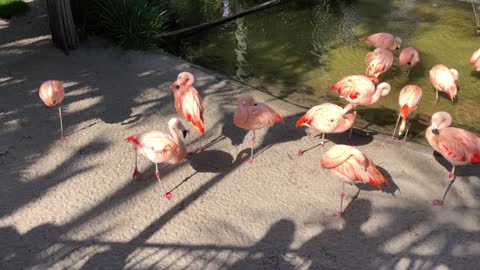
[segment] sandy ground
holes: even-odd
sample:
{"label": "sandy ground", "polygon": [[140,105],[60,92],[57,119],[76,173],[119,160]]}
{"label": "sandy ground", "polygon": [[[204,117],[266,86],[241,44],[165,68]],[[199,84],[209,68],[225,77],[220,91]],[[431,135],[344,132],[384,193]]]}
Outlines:
{"label": "sandy ground", "polygon": [[[457,178],[443,207],[433,207],[430,202],[440,196],[448,182],[446,165],[427,147],[412,143],[386,143],[384,136],[354,136],[353,143],[366,152],[383,170],[393,186],[384,192],[363,186],[357,197],[348,205],[343,219],[334,219],[329,215],[338,208],[340,181],[319,166],[321,151],[318,138],[305,137],[305,131],[294,128],[294,123],[305,110],[214,73],[160,53],[125,52],[89,42],[67,56],[51,45],[46,19],[35,0],[29,16],[0,23],[0,269],[477,269],[480,256],[480,183],[478,167],[459,168]],[[203,141],[209,148],[177,165],[162,165],[160,169],[165,187],[173,190],[173,200],[162,199],[160,186],[154,176],[154,165],[144,158],[140,159],[141,180],[131,180],[135,154],[123,140],[130,135],[153,129],[165,130],[168,119],[176,115],[170,86],[179,71],[191,71],[198,78],[195,84],[203,99],[207,131]],[[248,164],[249,134],[231,124],[236,96],[248,92],[261,102],[266,102],[286,118],[286,126],[280,124],[257,133],[256,156],[254,164]],[[62,105],[68,142],[57,142],[59,124],[55,108],[45,108],[37,93],[41,81],[58,78],[66,83],[66,97]],[[346,133],[328,137],[327,149],[335,143],[346,143]],[[348,186],[349,201],[358,192],[356,187]],[[296,154],[298,148],[309,149],[300,159]],[[199,135],[193,135],[195,144]]]}

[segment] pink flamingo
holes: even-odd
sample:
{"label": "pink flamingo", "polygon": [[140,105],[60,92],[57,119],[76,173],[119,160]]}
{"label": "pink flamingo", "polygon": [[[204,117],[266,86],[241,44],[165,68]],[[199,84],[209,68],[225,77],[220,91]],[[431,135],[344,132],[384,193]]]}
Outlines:
{"label": "pink flamingo", "polygon": [[475,66],[477,71],[480,71],[480,47],[479,49],[475,51],[472,55],[470,59],[470,64],[474,65]]}
{"label": "pink flamingo", "polygon": [[58,104],[59,106],[58,110],[59,114],[61,133],[60,141],[64,141],[68,138],[64,134],[63,127],[62,114],[61,105],[60,105],[64,98],[64,90],[63,83],[58,80],[49,80],[42,83],[39,89],[39,95],[42,100],[47,107],[52,107]]}
{"label": "pink flamingo", "polygon": [[441,200],[433,200],[432,205],[442,205],[446,195],[450,187],[453,183],[455,179],[454,175],[455,171],[455,166],[476,163],[480,163],[480,138],[476,135],[466,130],[459,128],[449,127],[452,123],[452,118],[449,113],[441,111],[432,115],[431,124],[426,130],[426,138],[433,149],[439,153],[452,164],[452,169],[449,174],[450,182],[445,191]]}
{"label": "pink flamingo", "polygon": [[368,53],[365,61],[367,64],[366,75],[370,77],[370,78],[374,83],[378,83],[380,74],[384,73],[390,69],[392,65],[394,60],[394,56],[393,52],[387,49],[381,48],[377,48],[372,52]]}
{"label": "pink flamingo", "polygon": [[[204,134],[204,120],[203,115],[204,109],[201,102],[201,98],[197,90],[192,86],[195,80],[193,74],[186,72],[182,72],[177,76],[177,80],[173,83],[171,87],[174,95],[175,101],[175,106],[179,117],[185,119],[190,122],[201,135],[202,137]],[[200,148],[196,151],[202,151],[202,147],[200,144]]]}
{"label": "pink flamingo", "polygon": [[389,33],[377,33],[363,38],[359,40],[361,41],[370,44],[376,47],[377,48],[382,48],[394,51],[400,48],[402,40],[400,38],[396,37]]}
{"label": "pink flamingo", "polygon": [[176,164],[184,160],[187,152],[186,147],[182,140],[177,135],[176,130],[181,130],[185,139],[187,134],[187,130],[181,122],[176,118],[171,118],[168,123],[170,134],[156,130],[142,133],[137,136],[133,135],[125,139],[127,143],[133,143],[135,150],[135,166],[133,174],[133,178],[140,176],[140,172],[138,171],[137,160],[138,153],[139,153],[154,163],[156,169],[155,174],[157,179],[160,183],[165,198],[169,200],[173,197],[170,191],[166,193],[162,183],[160,180],[160,174],[158,168],[158,163],[166,162],[172,164]]}
{"label": "pink flamingo", "polygon": [[420,60],[419,52],[417,48],[412,47],[408,47],[403,49],[402,49],[399,56],[399,65],[402,67],[408,67],[407,76],[408,77],[410,71]]}
{"label": "pink flamingo", "polygon": [[322,167],[330,170],[342,180],[342,190],[340,193],[340,211],[333,214],[334,217],[340,217],[342,214],[342,209],[343,199],[345,195],[344,186],[344,182],[351,184],[359,183],[368,184],[375,187],[381,191],[383,182],[389,186],[387,179],[381,174],[373,162],[363,153],[358,149],[354,147],[345,145],[335,145],[326,152],[323,155],[320,162]]}
{"label": "pink flamingo", "polygon": [[362,75],[353,75],[349,76],[346,76],[336,83],[332,85],[330,89],[338,92],[342,98],[346,99],[350,103],[345,107],[346,111],[354,108],[358,105],[368,105],[376,103],[380,98],[382,96],[386,96],[391,91],[391,87],[388,83],[384,82],[380,83],[376,87],[369,77]]}
{"label": "pink flamingo", "polygon": [[454,69],[450,69],[446,66],[441,64],[436,64],[429,72],[430,80],[434,87],[436,91],[436,102],[438,102],[438,91],[446,92],[450,97],[453,103],[455,97],[457,93],[457,87],[456,82],[459,77],[458,71]]}
{"label": "pink flamingo", "polygon": [[[422,96],[422,90],[419,86],[415,85],[406,85],[401,91],[399,97],[399,101],[400,111],[393,134],[392,135],[392,140],[394,139],[394,135],[397,129],[399,122],[400,118],[403,118],[399,128],[399,137],[405,129],[407,120],[408,120],[410,115],[416,110],[421,100]],[[405,143],[408,133],[410,126],[410,120],[409,125],[406,131],[403,141],[400,143]]]}
{"label": "pink flamingo", "polygon": [[236,126],[242,128],[246,130],[253,131],[253,135],[251,139],[251,155],[248,161],[249,163],[253,163],[253,151],[255,139],[255,130],[265,127],[269,127],[274,125],[275,123],[280,122],[285,123],[284,119],[276,112],[266,104],[260,103],[255,102],[253,97],[248,95],[244,95],[237,99],[237,108],[235,112],[233,121]]}
{"label": "pink flamingo", "polygon": [[[341,133],[347,130],[352,128],[353,125],[356,118],[356,111],[352,114],[346,114],[343,108],[337,105],[329,103],[325,103],[313,107],[309,110],[301,117],[300,117],[296,123],[296,127],[303,125],[310,127],[312,127],[319,132],[322,133],[321,145],[323,154],[324,140],[325,133]],[[298,156],[302,156],[303,152],[300,148],[297,153]]]}

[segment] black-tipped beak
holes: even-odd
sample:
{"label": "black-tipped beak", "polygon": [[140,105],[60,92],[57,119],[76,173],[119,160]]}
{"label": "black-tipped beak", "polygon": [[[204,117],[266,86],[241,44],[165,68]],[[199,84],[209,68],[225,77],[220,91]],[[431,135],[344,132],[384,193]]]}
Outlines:
{"label": "black-tipped beak", "polygon": [[180,87],[180,85],[179,84],[175,84],[175,88],[178,90]]}
{"label": "black-tipped beak", "polygon": [[409,65],[411,65],[411,62],[406,63]]}
{"label": "black-tipped beak", "polygon": [[187,134],[188,134],[188,130],[182,130],[183,138],[186,138]]}
{"label": "black-tipped beak", "polygon": [[435,128],[432,128],[432,133],[436,134],[434,135],[439,135],[439,130]]}

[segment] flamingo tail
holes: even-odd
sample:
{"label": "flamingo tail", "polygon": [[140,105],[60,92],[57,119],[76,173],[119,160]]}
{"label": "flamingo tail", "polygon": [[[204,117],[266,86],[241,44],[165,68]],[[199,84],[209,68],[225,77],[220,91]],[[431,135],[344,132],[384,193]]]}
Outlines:
{"label": "flamingo tail", "polygon": [[189,113],[187,116],[187,120],[191,122],[194,126],[197,131],[203,136],[204,134],[204,130],[203,115],[200,115],[200,118],[198,119],[193,118]]}
{"label": "flamingo tail", "polygon": [[298,119],[296,123],[296,127],[298,127],[303,124],[309,124],[311,123],[311,119],[308,119],[306,114],[305,114],[300,118]]}
{"label": "flamingo tail", "polygon": [[285,124],[285,122],[281,115],[280,115],[277,113],[275,113],[275,118],[276,122],[283,122],[281,123]]}
{"label": "flamingo tail", "polygon": [[382,185],[383,183],[387,184],[388,187],[390,187],[390,185],[389,183],[385,177],[374,165],[370,164],[370,165],[368,168],[368,170],[370,174],[370,176],[368,184],[372,186],[375,186],[377,189],[382,190]]}
{"label": "flamingo tail", "polygon": [[404,119],[408,118],[408,114],[409,115],[411,110],[408,106],[408,104],[407,106],[406,104],[402,106],[401,111],[401,115],[403,119]]}

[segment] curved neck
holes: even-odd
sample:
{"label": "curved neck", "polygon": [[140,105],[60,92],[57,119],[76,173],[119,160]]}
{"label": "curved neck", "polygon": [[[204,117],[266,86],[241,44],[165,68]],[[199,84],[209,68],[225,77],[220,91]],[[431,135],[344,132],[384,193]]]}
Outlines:
{"label": "curved neck", "polygon": [[178,136],[178,135],[175,130],[173,126],[171,125],[169,125],[169,130],[171,135],[176,143],[179,144],[181,141]]}
{"label": "curved neck", "polygon": [[380,98],[382,95],[382,91],[383,93],[384,89],[383,87],[378,87],[380,86],[379,84],[376,88],[375,92],[372,98],[372,103],[376,103]]}

